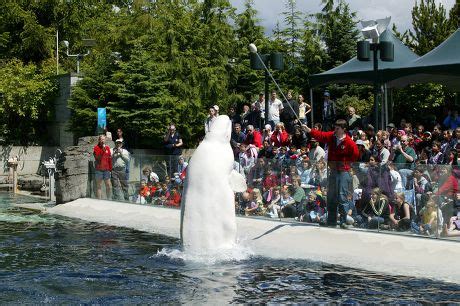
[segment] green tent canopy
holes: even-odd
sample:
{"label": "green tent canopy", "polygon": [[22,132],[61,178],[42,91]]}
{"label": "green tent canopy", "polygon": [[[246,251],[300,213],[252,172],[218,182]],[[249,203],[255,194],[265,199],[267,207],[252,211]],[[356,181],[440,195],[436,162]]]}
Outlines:
{"label": "green tent canopy", "polygon": [[[360,61],[355,57],[339,66],[322,73],[313,75],[309,77],[310,84],[311,88],[331,83],[353,83],[372,84],[374,80],[373,63],[372,59],[369,61]],[[394,62],[386,62],[379,60],[378,66],[379,70],[379,83],[383,83],[384,80],[388,79],[383,72],[388,69],[392,69],[404,67],[415,60],[419,57],[398,39],[392,34],[390,30],[386,30],[380,35],[380,40],[393,42],[394,46]]]}
{"label": "green tent canopy", "polygon": [[457,29],[452,35],[437,47],[425,55],[414,60],[403,67],[385,70],[382,71],[383,77],[389,87],[403,87],[415,83],[438,83],[446,86],[452,90],[460,91],[460,29]]}

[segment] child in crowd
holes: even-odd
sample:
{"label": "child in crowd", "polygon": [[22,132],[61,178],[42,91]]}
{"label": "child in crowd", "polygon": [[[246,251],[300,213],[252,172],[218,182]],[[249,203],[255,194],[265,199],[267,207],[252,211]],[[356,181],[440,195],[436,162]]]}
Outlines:
{"label": "child in crowd", "polygon": [[432,235],[435,233],[436,229],[441,227],[442,223],[439,219],[442,214],[438,210],[437,206],[433,199],[429,199],[426,204],[420,212],[420,224],[412,223],[412,230],[417,234]]}
{"label": "child in crowd", "polygon": [[142,179],[144,180],[141,180],[141,183],[138,194],[135,200],[135,203],[140,204],[146,204],[147,202],[147,200],[150,195],[150,190],[148,186],[147,185],[146,180]]}
{"label": "child in crowd", "polygon": [[247,216],[252,215],[256,215],[258,212],[258,210],[261,210],[263,206],[262,196],[260,191],[258,188],[254,188],[251,193],[251,200],[248,207],[245,208],[245,215]]}
{"label": "child in crowd", "polygon": [[168,196],[165,200],[165,204],[166,206],[175,207],[180,207],[181,201],[181,195],[179,191],[175,186],[171,191]]}
{"label": "child in crowd", "polygon": [[266,208],[267,215],[272,218],[277,218],[279,217],[280,203],[281,199],[280,190],[280,186],[276,186],[271,189],[272,190],[272,194],[270,199]]}

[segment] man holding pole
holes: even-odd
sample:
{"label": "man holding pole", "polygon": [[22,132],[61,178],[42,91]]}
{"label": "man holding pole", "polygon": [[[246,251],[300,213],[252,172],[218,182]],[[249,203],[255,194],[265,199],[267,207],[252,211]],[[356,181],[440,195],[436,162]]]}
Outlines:
{"label": "man holding pole", "polygon": [[351,138],[346,134],[347,124],[344,119],[335,120],[334,131],[322,132],[318,130],[312,129],[305,125],[302,126],[304,130],[319,142],[328,144],[328,164],[329,168],[327,198],[327,211],[328,209],[327,225],[333,227],[337,226],[337,207],[340,214],[340,223],[341,227],[347,227],[346,222],[346,218],[347,214],[345,210],[347,204],[351,199],[353,193],[352,186],[352,178],[350,173],[351,163],[357,160],[359,155],[357,146]]}

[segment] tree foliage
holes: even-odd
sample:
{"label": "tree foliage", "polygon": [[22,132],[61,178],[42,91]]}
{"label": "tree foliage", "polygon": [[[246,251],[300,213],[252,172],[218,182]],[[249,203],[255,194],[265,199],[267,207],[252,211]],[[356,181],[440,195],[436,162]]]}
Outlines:
{"label": "tree foliage", "polygon": [[[1,113],[0,124],[3,128],[3,140],[10,142],[19,139],[21,143],[30,143],[46,137],[45,129],[52,114],[52,101],[58,90],[54,74],[56,70],[56,38],[69,41],[71,54],[86,53],[89,49],[82,44],[82,38],[93,38],[98,42],[81,62],[81,79],[73,89],[69,103],[72,110],[72,130],[77,137],[94,134],[96,127],[96,108],[106,106],[109,130],[122,127],[134,146],[160,148],[166,124],[175,122],[187,146],[194,147],[203,135],[203,125],[209,105],[217,104],[225,112],[229,105],[251,101],[264,87],[264,71],[250,69],[248,45],[255,42],[260,53],[282,52],[285,57],[285,70],[272,72],[283,90],[291,89],[305,95],[309,90],[308,77],[342,64],[354,56],[359,32],[356,27],[356,15],[344,0],[322,0],[323,7],[320,13],[314,15],[299,11],[294,0],[284,0],[285,7],[272,34],[266,35],[254,7],[254,0],[246,0],[242,11],[237,13],[228,0],[45,0],[37,1],[26,0],[22,1],[4,1],[0,15],[0,77],[5,81],[0,84]],[[444,7],[434,5],[434,0],[420,0],[413,8],[413,31],[400,35],[420,54],[426,53],[450,35],[458,26],[458,3],[453,7],[448,18]],[[394,94],[396,106],[409,105],[419,114],[429,111],[448,97],[443,88],[430,85],[425,87],[414,86]],[[334,84],[329,86],[340,105],[352,104],[363,116],[373,100],[369,88],[364,86],[340,86]],[[75,71],[75,59],[67,57],[61,44],[59,54],[60,74]]]}
{"label": "tree foliage", "polygon": [[57,84],[51,76],[53,71],[48,70],[47,66],[39,67],[33,63],[25,64],[21,61],[17,60],[12,60],[5,64],[0,66],[0,91],[1,95],[0,102],[0,123],[2,127],[3,136],[1,135],[3,141],[8,143],[25,144],[33,143],[39,140],[34,137],[40,136],[45,137],[44,128],[40,123],[47,120],[50,113],[52,100],[56,91]]}

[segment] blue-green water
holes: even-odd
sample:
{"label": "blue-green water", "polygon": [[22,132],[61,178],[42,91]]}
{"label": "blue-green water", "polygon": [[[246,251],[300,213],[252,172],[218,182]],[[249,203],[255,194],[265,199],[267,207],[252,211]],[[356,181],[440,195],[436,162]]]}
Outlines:
{"label": "blue-green water", "polygon": [[308,261],[278,260],[256,257],[237,262],[222,262],[212,265],[189,262],[156,253],[164,248],[171,249],[178,248],[178,241],[167,237],[130,230],[35,213],[14,207],[13,203],[36,202],[35,199],[0,194],[0,304],[34,303],[86,303],[109,304],[155,303],[209,303],[213,304],[232,303],[315,303],[338,302],[350,304],[361,303],[460,303],[460,285],[402,276],[390,276]]}

